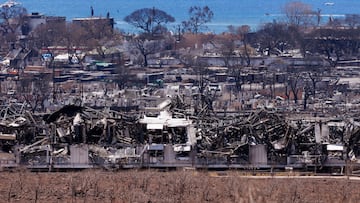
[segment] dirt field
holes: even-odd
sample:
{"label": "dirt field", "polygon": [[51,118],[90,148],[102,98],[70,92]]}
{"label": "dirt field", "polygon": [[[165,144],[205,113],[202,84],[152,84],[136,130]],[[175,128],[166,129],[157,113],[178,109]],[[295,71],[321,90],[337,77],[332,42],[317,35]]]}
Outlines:
{"label": "dirt field", "polygon": [[31,173],[26,171],[8,172],[0,172],[1,181],[0,186],[0,202],[103,202],[170,202],[238,202],[312,202],[360,202],[360,180],[354,178],[340,177],[290,177],[286,176],[276,177],[252,177],[242,176],[242,173],[234,171],[220,172],[174,171],[167,172],[147,171],[122,171],[116,172],[90,171],[59,173]]}

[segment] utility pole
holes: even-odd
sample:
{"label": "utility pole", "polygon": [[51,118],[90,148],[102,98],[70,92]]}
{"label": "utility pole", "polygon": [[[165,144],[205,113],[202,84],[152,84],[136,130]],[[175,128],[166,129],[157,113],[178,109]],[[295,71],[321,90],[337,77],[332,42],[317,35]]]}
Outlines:
{"label": "utility pole", "polygon": [[53,63],[54,59],[53,55],[48,49],[47,58],[44,60],[46,60],[47,68],[52,69],[52,79],[53,87],[52,85],[53,98],[53,102],[54,104],[56,99],[55,92],[56,94],[55,83],[55,67]]}
{"label": "utility pole", "polygon": [[54,104],[56,99],[56,95],[55,80],[55,67],[52,63],[52,60],[50,63],[50,68],[52,68],[52,74],[53,88],[53,102]]}

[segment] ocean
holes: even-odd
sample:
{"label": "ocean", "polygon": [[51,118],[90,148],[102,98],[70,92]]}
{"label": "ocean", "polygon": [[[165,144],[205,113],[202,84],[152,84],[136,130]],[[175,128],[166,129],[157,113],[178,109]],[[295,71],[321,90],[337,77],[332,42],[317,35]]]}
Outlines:
{"label": "ocean", "polygon": [[[249,25],[254,30],[258,29],[262,24],[276,20],[280,21],[284,18],[281,10],[286,3],[291,2],[291,0],[198,0],[15,0],[20,3],[27,9],[29,13],[38,12],[45,15],[54,16],[65,16],[69,22],[74,18],[83,17],[89,17],[91,12],[90,6],[93,7],[95,16],[106,16],[107,12],[115,19],[116,27],[126,32],[137,32],[137,30],[123,21],[124,17],[137,9],[154,7],[163,10],[175,18],[177,22],[168,25],[168,29],[175,30],[175,26],[188,18],[188,9],[192,6],[203,6],[207,5],[214,13],[213,21],[207,24],[208,29],[203,31],[219,33],[226,31],[229,25],[239,26],[242,25]],[[344,17],[345,14],[360,14],[360,0],[303,0],[302,2],[310,5],[315,10],[321,9],[322,17],[322,21],[326,22],[330,16],[335,17]],[[0,4],[6,1],[0,0]]]}

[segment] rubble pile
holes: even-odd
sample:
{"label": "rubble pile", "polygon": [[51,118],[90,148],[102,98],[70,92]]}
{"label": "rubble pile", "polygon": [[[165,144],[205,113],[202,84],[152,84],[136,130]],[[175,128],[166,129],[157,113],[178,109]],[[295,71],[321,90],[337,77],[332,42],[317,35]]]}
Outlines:
{"label": "rubble pile", "polygon": [[68,105],[51,114],[43,116],[43,120],[47,127],[47,136],[31,144],[27,145],[22,144],[21,137],[19,140],[19,152],[21,153],[22,163],[31,164],[47,163],[49,155],[58,163],[68,163],[71,159],[71,146],[88,145],[89,158],[96,162],[103,163],[106,158],[118,149],[134,145],[142,142],[135,137],[137,128],[136,117],[109,110],[98,110],[87,107],[83,107],[74,105]]}
{"label": "rubble pile", "polygon": [[231,113],[225,114],[204,110],[208,113],[191,114],[181,97],[177,97],[160,105],[159,113],[144,114],[139,111],[125,113],[108,109],[95,109],[83,106],[68,105],[50,114],[32,114],[23,106],[6,106],[1,109],[1,133],[2,152],[15,153],[20,163],[27,166],[48,168],[55,167],[63,167],[82,168],[100,166],[132,167],[153,166],[171,166],[196,165],[200,166],[212,159],[218,164],[249,163],[253,164],[260,160],[266,164],[274,163],[295,166],[300,163],[325,165],[331,158],[345,162],[348,158],[356,162],[359,153],[360,128],[356,121],[343,119],[314,120],[308,119],[294,120],[286,118],[277,112],[264,109],[239,113]]}
{"label": "rubble pile", "polygon": [[[286,122],[284,118],[279,117],[276,113],[261,110],[259,111],[253,112],[249,115],[238,117],[232,117],[232,119],[218,119],[218,122],[214,122],[214,120],[208,120],[208,122],[201,122],[198,129],[199,144],[197,145],[201,152],[207,153],[209,152],[221,154],[225,154],[229,156],[236,155],[240,155],[241,153],[247,153],[245,148],[249,145],[257,145],[262,144],[268,147],[268,152],[277,153],[283,153],[283,151],[287,149],[289,141],[294,137],[295,129]],[[217,123],[216,127],[212,124]],[[246,154],[241,155],[246,156]]]}
{"label": "rubble pile", "polygon": [[2,151],[7,152],[13,152],[12,146],[16,143],[23,144],[29,144],[34,141],[35,136],[42,136],[41,128],[42,128],[41,118],[33,115],[27,110],[25,104],[11,104],[7,105],[0,106],[0,139],[1,147]]}

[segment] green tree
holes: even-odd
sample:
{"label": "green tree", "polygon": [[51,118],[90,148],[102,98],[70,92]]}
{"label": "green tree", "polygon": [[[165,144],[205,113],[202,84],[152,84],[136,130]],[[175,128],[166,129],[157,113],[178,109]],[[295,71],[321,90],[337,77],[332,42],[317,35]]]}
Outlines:
{"label": "green tree", "polygon": [[191,6],[188,12],[190,17],[189,18],[187,21],[183,21],[182,24],[184,31],[193,33],[197,34],[206,23],[211,22],[212,18],[213,18],[214,14],[208,6],[201,7],[197,6]]}

